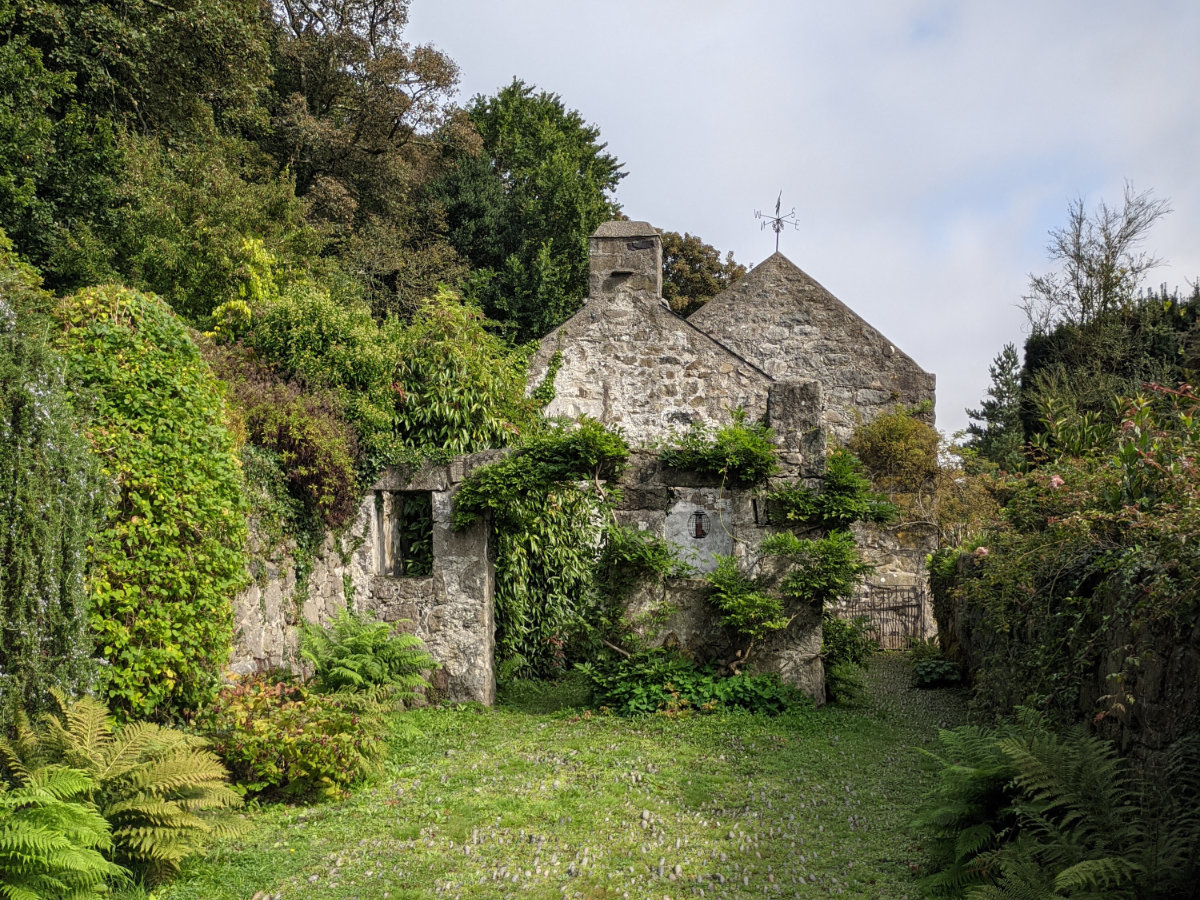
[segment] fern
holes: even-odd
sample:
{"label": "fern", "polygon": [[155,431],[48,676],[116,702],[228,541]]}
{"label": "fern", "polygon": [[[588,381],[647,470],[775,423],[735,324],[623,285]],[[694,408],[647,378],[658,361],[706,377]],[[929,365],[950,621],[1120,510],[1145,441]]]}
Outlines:
{"label": "fern", "polygon": [[300,649],[301,655],[314,669],[313,679],[318,692],[331,692],[345,689],[358,690],[375,686],[386,686],[398,691],[402,700],[418,700],[429,685],[422,672],[438,667],[437,663],[423,648],[422,642],[415,635],[394,633],[392,625],[343,609],[330,626],[306,625],[302,629]]}
{"label": "fern", "polygon": [[87,774],[93,785],[82,795],[111,826],[112,858],[152,883],[175,874],[184,859],[200,852],[211,836],[232,833],[238,829],[220,813],[242,802],[228,782],[228,772],[200,738],[143,721],[117,726],[104,704],[90,698],[68,703],[58,694],[59,712],[44,715],[36,727],[19,722],[16,740],[0,743],[0,766],[15,774],[38,772],[46,767],[66,766]]}
{"label": "fern", "polygon": [[126,880],[128,872],[106,860],[102,853],[111,847],[110,826],[88,803],[76,801],[94,787],[94,782],[84,772],[60,766],[49,766],[34,773],[17,776],[10,787],[0,781],[0,898],[7,900],[38,900],[49,897],[89,898],[99,896],[109,880]]}

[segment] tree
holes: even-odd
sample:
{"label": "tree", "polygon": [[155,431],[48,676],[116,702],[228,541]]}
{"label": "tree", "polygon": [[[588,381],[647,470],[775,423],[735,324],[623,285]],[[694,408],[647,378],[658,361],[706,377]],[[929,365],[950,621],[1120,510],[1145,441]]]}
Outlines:
{"label": "tree", "polygon": [[1024,297],[1021,305],[1035,333],[1046,333],[1059,324],[1084,326],[1112,312],[1127,309],[1137,298],[1145,273],[1160,264],[1161,260],[1139,250],[1155,221],[1171,211],[1166,201],[1154,199],[1151,191],[1137,193],[1126,183],[1122,208],[1109,207],[1103,200],[1094,212],[1088,212],[1081,197],[1068,204],[1068,225],[1051,231],[1048,252],[1050,260],[1061,264],[1060,270],[1041,276],[1031,276],[1030,293]]}
{"label": "tree", "polygon": [[966,409],[968,417],[973,420],[967,430],[972,437],[969,444],[982,457],[996,464],[1006,471],[1016,471],[1024,464],[1022,449],[1025,439],[1021,419],[1021,398],[1020,361],[1015,345],[1009,342],[995,358],[989,368],[991,384],[979,409]]}
{"label": "tree", "polygon": [[603,222],[619,214],[613,191],[624,174],[620,163],[599,140],[599,129],[585,122],[579,112],[567,109],[558,95],[538,91],[516,79],[494,97],[476,96],[468,108],[470,118],[482,138],[482,156],[464,155],[455,170],[437,184],[430,194],[445,212],[450,242],[477,269],[467,289],[490,317],[506,325],[513,338],[521,341],[542,336],[577,310],[586,294],[588,269],[588,236]]}
{"label": "tree", "polygon": [[732,252],[727,252],[723,262],[720,252],[697,236],[662,231],[663,251],[663,296],[677,313],[686,317],[701,307],[705,302],[724,290],[745,273],[746,268],[734,261]]}
{"label": "tree", "polygon": [[64,382],[62,361],[43,341],[33,310],[53,301],[41,292],[37,274],[17,260],[6,237],[0,231],[0,734],[11,724],[18,709],[32,714],[46,707],[53,689],[73,691],[85,687],[92,668],[83,575],[85,553],[98,513],[96,471],[71,400],[70,387]]}
{"label": "tree", "polygon": [[311,218],[333,234],[332,249],[364,286],[375,313],[405,312],[420,298],[433,293],[439,281],[458,282],[464,273],[452,249],[442,239],[439,220],[418,200],[425,185],[450,167],[456,154],[478,146],[478,139],[462,114],[449,105],[459,72],[452,59],[430,46],[412,46],[402,40],[410,0],[275,0],[273,7],[277,32],[274,54],[273,136],[268,143],[278,163],[294,173],[297,193],[308,202]]}

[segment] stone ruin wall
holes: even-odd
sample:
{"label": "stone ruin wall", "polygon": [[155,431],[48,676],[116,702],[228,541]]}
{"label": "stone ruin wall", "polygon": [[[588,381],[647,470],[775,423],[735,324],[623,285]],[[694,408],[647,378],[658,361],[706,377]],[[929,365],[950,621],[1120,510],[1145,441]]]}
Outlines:
{"label": "stone ruin wall", "polygon": [[[501,455],[493,451],[460,458],[446,466],[427,466],[412,476],[389,469],[369,490],[352,525],[339,536],[326,535],[298,599],[296,567],[286,547],[256,565],[253,583],[234,600],[236,636],[231,669],[240,674],[280,668],[301,670],[297,649],[301,622],[327,623],[347,605],[359,612],[370,612],[386,622],[400,622],[402,630],[417,635],[441,666],[428,677],[436,695],[457,701],[476,701],[491,705],[495,698],[493,576],[489,553],[487,523],[481,522],[458,533],[451,526],[453,495],[470,470]],[[381,517],[383,494],[429,493],[433,520],[433,568],[430,575],[403,577],[383,574],[385,553],[379,537],[388,531]]]}

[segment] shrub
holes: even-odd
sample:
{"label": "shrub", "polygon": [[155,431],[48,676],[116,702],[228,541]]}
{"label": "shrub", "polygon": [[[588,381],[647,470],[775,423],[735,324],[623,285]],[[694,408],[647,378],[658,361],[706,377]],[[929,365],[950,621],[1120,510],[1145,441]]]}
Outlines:
{"label": "shrub", "polygon": [[437,668],[438,664],[423,648],[422,642],[414,635],[395,632],[390,624],[373,620],[367,616],[343,609],[330,626],[305,623],[301,631],[300,654],[313,668],[312,685],[318,691],[324,693],[347,689],[356,690],[383,685],[397,690],[399,699],[412,700],[420,698],[429,686],[421,671]]}
{"label": "shrub", "polygon": [[935,657],[913,661],[913,682],[916,687],[923,688],[940,687],[960,683],[961,677],[958,668],[952,661],[939,657]]}
{"label": "shrub", "polygon": [[0,779],[0,896],[8,900],[36,900],[43,897],[68,897],[86,900],[103,895],[109,880],[126,880],[127,874],[124,869],[106,860],[102,854],[111,847],[108,823],[85,799],[94,782],[84,773],[63,767],[46,767],[35,772],[23,773],[14,777],[10,784]]}
{"label": "shrub", "polygon": [[722,624],[728,625],[752,643],[787,626],[791,620],[784,615],[782,599],[766,592],[758,580],[751,579],[742,574],[734,557],[717,555],[717,569],[704,576],[713,589],[708,599],[719,611]]}
{"label": "shrub", "polygon": [[673,443],[660,452],[660,458],[664,464],[673,468],[721,478],[723,482],[738,486],[748,486],[760,483],[779,470],[773,431],[764,424],[747,424],[745,410],[734,411],[732,423],[713,432],[706,425],[694,423],[686,434],[676,437]]}
{"label": "shrub", "polygon": [[886,523],[895,518],[896,508],[883,495],[872,492],[869,480],[862,474],[862,464],[852,453],[839,449],[829,455],[821,481],[821,489],[818,493],[799,483],[778,488],[765,495],[772,519],[781,524],[826,530],[845,529],[857,521]]}
{"label": "shrub", "polygon": [[801,539],[789,532],[773,535],[762,542],[762,550],[764,554],[784,557],[792,564],[780,585],[779,591],[787,599],[808,604],[819,609],[832,604],[850,599],[858,586],[873,567],[864,561],[859,552],[852,534],[847,531],[835,531],[820,539]]}
{"label": "shrub", "polygon": [[302,800],[343,797],[352,786],[379,772],[387,751],[384,730],[387,709],[378,690],[320,695],[310,688],[261,675],[223,689],[211,706],[195,719],[198,727],[210,738],[213,748],[246,791],[269,799]]}
{"label": "shrub", "polygon": [[911,493],[920,491],[937,477],[939,470],[938,454],[940,438],[936,429],[916,417],[915,411],[898,407],[893,411],[881,414],[868,423],[859,426],[846,445],[861,461],[877,485],[889,491]]}
{"label": "shrub", "polygon": [[46,303],[35,272],[17,261],[6,238],[0,231],[0,699],[0,735],[21,708],[35,712],[49,703],[49,689],[80,690],[94,676],[83,579],[86,545],[99,514],[96,469],[62,373],[62,360],[49,349],[29,307]]}
{"label": "shrub", "polygon": [[0,760],[10,775],[64,766],[85,774],[91,782],[82,796],[111,826],[112,857],[144,880],[155,882],[177,873],[181,861],[200,852],[211,836],[235,831],[230,822],[210,813],[240,805],[240,797],[228,785],[228,772],[197,736],[145,722],[117,724],[102,703],[87,698],[69,704],[58,694],[59,711],[44,715],[36,727],[21,725],[13,742],[0,743]]}
{"label": "shrub", "polygon": [[357,513],[360,501],[356,468],[358,449],[356,434],[343,417],[337,399],[327,388],[305,389],[297,382],[283,380],[241,348],[210,345],[204,347],[206,357],[227,384],[229,400],[241,415],[250,442],[275,453],[287,478],[290,492],[330,529],[346,523]]}
{"label": "shrub", "polygon": [[822,657],[828,665],[849,664],[862,667],[879,648],[871,635],[871,627],[867,616],[858,616],[848,620],[837,617],[833,612],[826,610],[822,617]]}
{"label": "shrub", "polygon": [[859,703],[866,699],[867,693],[863,675],[863,667],[878,648],[872,637],[868,617],[858,616],[848,620],[837,617],[831,610],[824,610],[822,616],[822,657],[825,667],[825,681],[826,697],[829,701],[847,704]]}
{"label": "shrub", "polygon": [[721,676],[711,667],[699,667],[677,655],[662,649],[651,649],[605,661],[578,665],[592,683],[594,703],[623,715],[663,714],[672,715],[709,712],[737,708],[770,715],[778,714],[804,698],[798,691],[781,683],[776,676],[766,674]]}
{"label": "shrub", "polygon": [[220,668],[228,658],[233,636],[231,599],[247,579],[245,502],[240,472],[219,387],[182,324],[159,299],[117,286],[87,289],[63,300],[57,311],[62,327],[55,340],[68,361],[71,377],[94,398],[94,413],[87,433],[113,491],[106,521],[90,545],[91,628],[101,655],[109,664],[102,669],[100,690],[115,712],[159,716],[197,707],[212,696]]}
{"label": "shrub", "polygon": [[629,452],[623,439],[594,420],[585,419],[574,425],[535,435],[509,457],[474,470],[455,495],[454,527],[466,528],[490,512],[496,537],[496,653],[498,661],[523,660],[512,675],[553,674],[566,665],[565,645],[582,630],[597,604],[595,570],[603,524],[610,514],[611,500],[599,482],[619,476]]}

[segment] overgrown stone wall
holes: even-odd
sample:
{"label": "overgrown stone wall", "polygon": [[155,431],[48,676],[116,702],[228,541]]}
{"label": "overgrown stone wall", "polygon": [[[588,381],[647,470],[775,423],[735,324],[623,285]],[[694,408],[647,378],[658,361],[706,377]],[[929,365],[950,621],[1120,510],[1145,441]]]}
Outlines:
{"label": "overgrown stone wall", "polygon": [[900,403],[909,406],[929,405],[925,417],[932,423],[935,379],[885,337],[784,256],[776,253],[690,316],[688,321],[726,346],[776,380],[810,379],[821,383],[825,400],[825,424],[833,438],[843,442],[858,424]]}
{"label": "overgrown stone wall", "polygon": [[[295,563],[285,548],[257,565],[253,584],[235,599],[236,642],[232,662],[233,671],[243,673],[275,668],[299,669],[297,648],[300,622],[328,622],[345,606],[374,613],[385,621],[402,623],[403,629],[419,636],[441,667],[429,676],[437,694],[453,700],[492,703],[495,697],[493,576],[488,547],[488,526],[483,521],[458,533],[451,528],[452,495],[470,470],[497,457],[498,453],[483,453],[457,459],[448,466],[428,466],[411,475],[393,470],[384,473],[367,494],[352,525],[339,536],[327,535],[303,584],[298,587]],[[428,492],[432,499],[433,572],[417,577],[385,576],[380,543],[382,505],[376,502],[376,492],[411,493]]]}
{"label": "overgrown stone wall", "polygon": [[[695,562],[700,573],[713,570],[713,551],[735,556],[744,570],[752,574],[779,574],[758,554],[762,540],[774,530],[765,525],[765,513],[752,489],[733,489],[691,473],[674,471],[661,465],[654,453],[634,453],[620,483],[624,500],[615,515],[622,524],[650,532],[678,544],[683,559]],[[651,644],[673,646],[703,661],[732,661],[740,644],[735,634],[720,623],[708,599],[710,589],[703,577],[684,577],[642,587],[628,601],[626,618]],[[821,610],[798,607],[787,612],[794,617],[790,625],[754,648],[745,664],[750,670],[772,672],[820,702],[824,702],[824,672],[821,660]],[[709,510],[710,534],[699,540],[685,528],[673,527],[681,510],[690,513],[696,509]]]}

